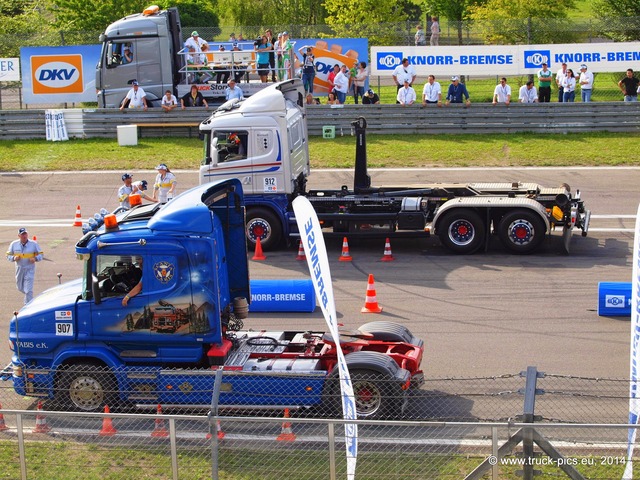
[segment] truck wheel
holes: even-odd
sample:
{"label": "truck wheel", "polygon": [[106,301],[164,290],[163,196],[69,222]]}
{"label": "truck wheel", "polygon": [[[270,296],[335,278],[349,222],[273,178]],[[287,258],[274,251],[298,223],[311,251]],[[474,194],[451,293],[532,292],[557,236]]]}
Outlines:
{"label": "truck wheel", "polygon": [[254,249],[259,236],[263,250],[270,250],[275,248],[280,242],[282,229],[280,222],[273,213],[268,210],[259,208],[248,210],[246,218],[246,235],[249,246]]}
{"label": "truck wheel", "polygon": [[479,214],[472,210],[466,209],[453,209],[445,214],[439,223],[438,230],[438,235],[444,246],[455,253],[462,254],[471,254],[478,250],[484,243],[485,226]]}
{"label": "truck wheel", "polygon": [[96,411],[101,411],[105,404],[109,404],[113,406],[116,396],[117,387],[115,378],[110,374],[105,372],[106,367],[93,364],[80,364],[67,367],[61,372],[58,394],[68,406],[78,410],[91,412]]}
{"label": "truck wheel", "polygon": [[372,371],[360,369],[355,369],[350,372],[353,386],[357,414],[357,418],[362,419],[375,419],[384,418],[393,413],[393,407],[398,400],[392,395],[393,389],[390,381],[382,375]]}
{"label": "truck wheel", "polygon": [[372,334],[375,340],[379,341],[394,342],[402,342],[411,343],[413,336],[409,330],[405,326],[393,322],[383,321],[377,321],[375,322],[371,322],[361,325],[358,330]]}
{"label": "truck wheel", "polygon": [[499,237],[503,245],[509,250],[517,254],[524,254],[529,253],[536,249],[544,239],[546,232],[545,224],[541,218],[536,213],[522,209],[505,214],[499,223],[498,230]]}

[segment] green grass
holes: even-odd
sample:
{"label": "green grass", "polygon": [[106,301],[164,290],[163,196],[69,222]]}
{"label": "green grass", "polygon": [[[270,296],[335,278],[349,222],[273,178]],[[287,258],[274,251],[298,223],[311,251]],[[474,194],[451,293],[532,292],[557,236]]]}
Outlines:
{"label": "green grass", "polygon": [[[636,153],[640,144],[640,133],[577,133],[573,134],[418,135],[369,135],[367,139],[368,151],[368,163],[370,167],[479,166],[571,166],[640,165],[640,158]],[[143,138],[137,146],[120,147],[115,139],[71,140],[67,142],[50,142],[39,140],[0,142],[0,171],[52,171],[114,170],[119,171],[153,169],[161,161],[173,169],[197,170],[202,159],[202,142],[196,139],[166,137],[162,138]],[[355,138],[349,135],[328,140],[314,135],[309,142],[312,168],[353,168],[355,153]]]}
{"label": "green grass", "polygon": [[[163,480],[172,478],[168,443],[144,446],[140,445],[134,448],[119,446],[110,440],[108,444],[85,443],[69,441],[42,441],[26,443],[27,478],[42,480],[115,480],[127,478]],[[247,449],[237,446],[224,447],[224,441],[220,451],[218,475],[221,480],[291,480],[329,478],[328,454],[324,449],[312,450],[292,445],[285,447],[268,445]],[[361,449],[358,460],[357,477],[361,480],[377,480],[381,478],[462,478],[482,462],[484,456],[473,454],[440,454],[408,451],[368,452]],[[178,477],[196,480],[211,478],[211,450],[204,444],[178,447]],[[587,466],[577,468],[587,478],[609,479],[622,477],[623,465],[602,466],[600,457],[573,457],[586,460]],[[20,467],[16,442],[2,441],[0,445],[0,462],[3,466],[0,478],[20,478]],[[561,476],[560,470],[555,466],[536,465],[536,469],[549,476]],[[516,467],[500,467],[500,478],[517,478]],[[337,460],[338,477],[344,477],[344,457],[341,453]]]}

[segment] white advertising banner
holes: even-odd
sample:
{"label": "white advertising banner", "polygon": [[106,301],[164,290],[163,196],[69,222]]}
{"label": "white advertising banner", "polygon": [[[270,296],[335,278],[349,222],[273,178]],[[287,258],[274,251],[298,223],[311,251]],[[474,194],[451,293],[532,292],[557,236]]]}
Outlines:
{"label": "white advertising banner", "polygon": [[51,141],[67,141],[68,137],[64,115],[64,110],[59,110],[49,109],[45,111],[46,140]]}
{"label": "white advertising banner", "polygon": [[0,58],[0,82],[16,81],[20,81],[20,67],[19,58]]}
{"label": "white advertising banner", "polygon": [[469,46],[392,46],[371,48],[371,74],[383,76],[392,74],[403,58],[407,58],[416,70],[417,75],[423,77],[432,74],[438,77],[457,75],[486,76],[520,75],[535,74],[541,67],[542,63],[547,63],[550,70],[555,73],[564,62],[575,72],[579,72],[580,65],[585,64],[593,72],[623,72],[630,68],[637,69],[640,61],[640,42],[618,43],[523,45],[499,46],[491,45]]}

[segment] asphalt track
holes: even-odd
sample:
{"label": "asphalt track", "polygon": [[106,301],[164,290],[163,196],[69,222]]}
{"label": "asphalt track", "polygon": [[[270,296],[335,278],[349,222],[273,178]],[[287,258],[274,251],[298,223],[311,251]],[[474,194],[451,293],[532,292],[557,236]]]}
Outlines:
{"label": "asphalt track", "polygon": [[[372,185],[417,185],[433,182],[537,182],[551,187],[565,182],[581,192],[593,215],[590,234],[585,238],[575,235],[570,256],[561,253],[559,236],[548,240],[538,253],[524,257],[507,254],[496,240],[486,253],[457,257],[444,250],[437,239],[393,241],[394,262],[380,262],[384,245],[380,240],[350,241],[353,263],[338,262],[340,243],[329,240],[328,246],[339,320],[349,329],[370,321],[386,319],[404,324],[425,341],[424,371],[430,377],[469,377],[517,373],[532,364],[549,373],[583,376],[626,378],[629,372],[629,319],[598,317],[596,311],[598,281],[630,281],[635,216],[640,200],[640,168],[614,168],[446,169],[371,169]],[[6,246],[17,237],[18,226],[27,226],[31,236],[36,235],[47,260],[38,264],[35,294],[57,283],[59,272],[64,282],[80,276],[82,265],[75,257],[74,246],[82,232],[72,225],[77,204],[85,219],[103,207],[115,209],[121,172],[1,173],[4,202],[0,202],[0,241]],[[15,289],[13,264],[0,261],[0,364],[8,364],[11,353],[5,340],[11,313],[22,305],[22,295]],[[306,264],[295,260],[296,248],[267,253],[266,262],[250,262],[252,278],[307,278]],[[314,314],[252,314],[246,325],[255,329],[326,329],[319,308]],[[352,184],[351,171],[315,170],[308,188],[328,188]],[[368,274],[374,274],[377,299],[384,311],[380,314],[360,314],[364,301]],[[197,172],[178,171],[179,192],[197,184]],[[134,180],[154,181],[155,171],[133,171]]]}

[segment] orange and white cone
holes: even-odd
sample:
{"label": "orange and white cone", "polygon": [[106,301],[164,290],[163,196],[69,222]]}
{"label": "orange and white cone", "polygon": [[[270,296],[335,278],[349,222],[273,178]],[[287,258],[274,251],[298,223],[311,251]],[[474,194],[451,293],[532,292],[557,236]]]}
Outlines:
{"label": "orange and white cone", "polygon": [[363,308],[361,309],[361,313],[378,313],[382,312],[382,308],[378,305],[374,283],[374,278],[373,274],[369,274],[366,295],[365,304]]}
{"label": "orange and white cone", "polygon": [[[99,433],[100,436],[113,436],[118,432],[113,425],[111,417],[104,417],[102,427]],[[110,410],[108,405],[105,405],[104,412],[105,414],[109,414]]]}
{"label": "orange and white cone", "polygon": [[299,245],[298,252],[296,258],[296,260],[301,261],[306,259],[304,250],[302,240],[299,240]]}
{"label": "orange and white cone", "polygon": [[[169,435],[164,423],[164,419],[160,418],[155,418],[155,425],[154,429],[151,433],[151,437],[168,437]],[[162,408],[160,404],[158,404],[157,409],[157,415],[162,415]]]}
{"label": "orange and white cone", "polygon": [[[223,430],[222,432],[221,424],[220,420],[217,420],[216,424],[217,438],[218,440],[222,440],[225,436],[225,432]],[[212,438],[212,434],[207,432],[206,439],[210,439]]]}
{"label": "orange and white cone", "polygon": [[288,419],[290,418],[290,413],[288,408],[285,408],[284,418],[285,420],[282,425],[282,429],[280,434],[276,439],[277,441],[286,442],[292,442],[296,440],[296,435],[292,432],[291,423]]}
{"label": "orange and white cone", "polygon": [[383,256],[381,259],[382,262],[394,261],[395,259],[392,254],[389,238],[386,238],[385,243]]}
{"label": "orange and white cone", "polygon": [[348,237],[344,237],[343,240],[341,256],[339,257],[339,261],[342,262],[352,261],[352,258],[350,254],[349,249],[347,238]]}
{"label": "orange and white cone", "polygon": [[82,227],[82,218],[81,214],[80,205],[77,205],[74,222],[73,225],[75,227]]}
{"label": "orange and white cone", "polygon": [[32,431],[32,433],[47,433],[52,429],[47,423],[45,415],[42,413],[43,409],[41,400],[39,401],[37,407],[38,412],[36,416],[35,428]]}
{"label": "orange and white cone", "polygon": [[0,403],[0,432],[3,431],[5,431],[9,429],[10,428],[6,425],[4,417],[1,411],[2,410],[2,406]]}
{"label": "orange and white cone", "polygon": [[261,241],[260,237],[257,237],[256,240],[255,252],[253,258],[252,256],[252,260],[256,260],[261,261],[266,259],[266,257],[264,256],[261,244]]}

